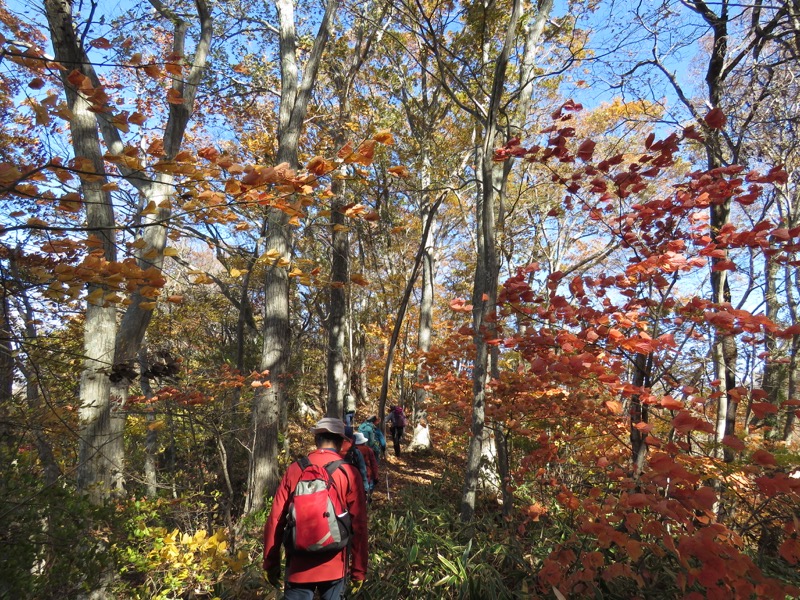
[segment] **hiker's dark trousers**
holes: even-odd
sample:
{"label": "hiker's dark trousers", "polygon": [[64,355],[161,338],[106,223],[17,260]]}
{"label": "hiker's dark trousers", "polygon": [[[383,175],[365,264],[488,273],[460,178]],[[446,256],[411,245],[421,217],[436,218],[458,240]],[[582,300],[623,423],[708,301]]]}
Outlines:
{"label": "hiker's dark trousers", "polygon": [[391,433],[394,447],[395,455],[400,455],[401,453],[400,443],[403,435],[404,427],[398,427],[396,426],[391,429]]}
{"label": "hiker's dark trousers", "polygon": [[288,600],[313,600],[315,591],[319,589],[321,600],[339,600],[344,597],[345,585],[345,578],[334,581],[305,584],[291,583],[287,582],[284,591],[283,599]]}

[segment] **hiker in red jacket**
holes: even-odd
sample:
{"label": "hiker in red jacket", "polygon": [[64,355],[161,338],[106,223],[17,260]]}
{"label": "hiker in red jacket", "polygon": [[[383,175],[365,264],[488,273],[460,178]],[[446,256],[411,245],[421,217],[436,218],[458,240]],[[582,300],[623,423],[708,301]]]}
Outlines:
{"label": "hiker in red jacket", "polygon": [[379,473],[378,472],[378,463],[374,453],[367,443],[367,438],[360,432],[354,432],[354,439],[357,450],[363,455],[366,466],[368,480],[370,484],[369,489],[370,493],[374,489],[378,482]]}
{"label": "hiker in red jacket", "polygon": [[[318,589],[322,600],[338,600],[343,597],[348,578],[354,592],[359,590],[366,576],[368,555],[366,503],[363,483],[360,475],[354,466],[342,462],[339,453],[344,436],[344,422],[334,418],[322,418],[312,430],[317,448],[306,457],[310,467],[305,470],[298,460],[291,464],[278,487],[264,531],[264,568],[269,582],[278,588],[281,573],[280,550],[287,525],[291,527],[290,513],[301,505],[294,500],[300,479],[306,480],[305,471],[328,466],[333,471],[329,476],[338,495],[337,504],[349,513],[352,523],[352,533],[349,547],[339,550],[323,552],[306,550],[302,553],[287,551],[287,559],[284,595],[285,600],[311,600]],[[341,461],[339,465],[332,465],[333,461]]]}

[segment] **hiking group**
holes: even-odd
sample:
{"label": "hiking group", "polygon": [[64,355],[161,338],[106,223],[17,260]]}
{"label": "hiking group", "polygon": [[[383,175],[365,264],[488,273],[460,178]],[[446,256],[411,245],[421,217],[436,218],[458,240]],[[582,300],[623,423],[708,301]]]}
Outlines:
{"label": "hiking group", "polygon": [[[263,566],[269,583],[279,588],[281,576],[281,545],[285,550],[284,599],[289,600],[311,600],[318,591],[322,600],[338,600],[345,597],[349,585],[350,593],[355,594],[360,590],[366,575],[368,558],[367,523],[367,506],[378,480],[379,463],[386,453],[386,441],[376,416],[371,417],[353,431],[353,413],[346,415],[347,426],[341,419],[327,417],[318,421],[312,429],[316,449],[289,466],[278,487],[264,531],[264,557]],[[392,407],[388,418],[396,455],[400,455],[400,443],[406,416],[392,418],[397,407]]]}

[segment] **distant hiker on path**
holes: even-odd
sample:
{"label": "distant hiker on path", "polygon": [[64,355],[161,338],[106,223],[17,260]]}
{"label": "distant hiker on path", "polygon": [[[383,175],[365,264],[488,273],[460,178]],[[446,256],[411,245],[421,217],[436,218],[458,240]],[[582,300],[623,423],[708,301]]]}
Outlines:
{"label": "distant hiker on path", "polygon": [[377,484],[379,479],[378,462],[372,449],[368,446],[366,437],[360,432],[355,432],[354,438],[357,449],[363,456],[367,471],[367,475],[369,482],[368,496],[373,491]]}
{"label": "distant hiker on path", "polygon": [[362,433],[367,439],[367,443],[375,454],[376,458],[379,463],[382,456],[385,456],[386,446],[386,440],[384,435],[379,426],[379,421],[378,417],[373,415],[358,427],[358,431]]}
{"label": "distant hiker on path", "polygon": [[386,420],[389,423],[390,433],[392,437],[395,454],[396,456],[400,456],[401,452],[400,444],[407,421],[402,407],[398,406],[392,406]]}
{"label": "distant hiker on path", "polygon": [[349,426],[345,426],[345,437],[341,447],[340,454],[346,463],[353,465],[361,474],[364,486],[365,493],[370,492],[370,480],[368,476],[368,469],[363,454],[357,450],[355,445],[353,428]]}
{"label": "distant hiker on path", "polygon": [[278,588],[281,573],[280,546],[285,545],[287,559],[284,592],[284,600],[312,600],[317,590],[322,600],[339,600],[344,597],[348,576],[354,593],[360,590],[366,575],[368,558],[368,537],[365,495],[362,479],[355,467],[344,462],[339,454],[345,435],[343,420],[325,417],[311,429],[317,449],[302,459],[291,464],[278,487],[264,531],[264,567],[268,581]]}

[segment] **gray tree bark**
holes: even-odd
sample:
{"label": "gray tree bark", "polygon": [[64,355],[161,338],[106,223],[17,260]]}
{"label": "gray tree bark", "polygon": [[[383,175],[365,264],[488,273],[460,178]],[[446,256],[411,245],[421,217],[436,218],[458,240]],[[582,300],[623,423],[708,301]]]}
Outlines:
{"label": "gray tree bark", "polygon": [[[108,262],[116,262],[115,222],[110,193],[102,189],[106,181],[98,131],[98,122],[90,104],[67,79],[73,69],[88,76],[85,54],[74,28],[71,3],[67,0],[45,0],[45,8],[56,60],[65,66],[61,76],[71,114],[69,121],[74,156],[85,159],[91,171],[81,173],[81,190],[86,208],[87,226],[93,238],[98,241],[99,253]],[[99,303],[87,303],[84,330],[84,361],[79,394],[79,452],[77,473],[78,489],[87,493],[93,503],[102,504],[108,496],[112,485],[111,474],[116,467],[111,461],[107,447],[112,435],[110,421],[110,372],[114,357],[114,345],[116,334],[116,308]],[[89,284],[89,295],[98,289],[97,284]]]}
{"label": "gray tree bark", "polygon": [[[280,477],[277,463],[280,416],[285,400],[286,369],[289,349],[289,275],[279,260],[266,269],[264,284],[264,324],[261,369],[269,371],[270,386],[258,388],[253,401],[251,451],[245,514],[252,514],[262,509],[267,495],[273,494]],[[275,0],[278,15],[281,76],[281,92],[279,113],[277,161],[296,169],[298,165],[298,144],[309,101],[317,76],[323,52],[328,41],[339,0],[328,0],[314,43],[300,79],[297,57],[294,4],[293,0]],[[292,237],[287,214],[278,209],[268,209],[268,221],[265,246],[267,251],[276,249],[284,264],[289,264]]]}
{"label": "gray tree bark", "polygon": [[462,521],[467,522],[473,519],[479,478],[481,452],[485,434],[485,416],[486,384],[489,367],[489,344],[496,336],[495,316],[499,273],[496,244],[494,172],[492,158],[498,131],[497,121],[505,85],[510,52],[516,39],[517,27],[522,8],[522,0],[515,0],[502,49],[496,60],[487,112],[483,121],[483,136],[482,143],[477,150],[476,170],[479,174],[479,195],[477,207],[477,232],[478,248],[473,293],[473,315],[474,341],[476,349],[473,365],[473,391],[471,429],[471,436],[468,448],[460,515]]}

